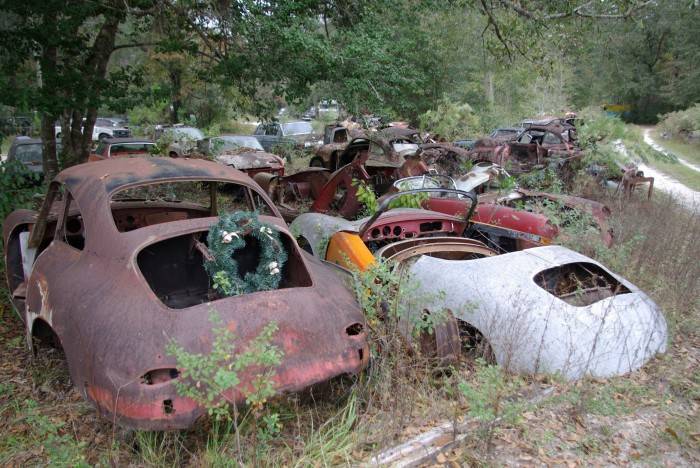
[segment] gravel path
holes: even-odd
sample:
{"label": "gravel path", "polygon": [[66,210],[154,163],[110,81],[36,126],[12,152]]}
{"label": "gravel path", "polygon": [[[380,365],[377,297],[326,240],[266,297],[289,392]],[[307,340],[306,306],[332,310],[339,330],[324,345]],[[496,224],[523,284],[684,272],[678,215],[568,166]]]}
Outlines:
{"label": "gravel path", "polygon": [[[650,176],[654,177],[654,188],[668,193],[674,196],[680,204],[697,213],[700,213],[700,192],[693,190],[670,176],[641,162],[638,165],[639,170],[643,171],[645,176]],[[624,156],[629,157],[627,149],[621,141],[616,141],[615,148]],[[647,134],[645,130],[645,142]]]}
{"label": "gravel path", "polygon": [[643,137],[645,142],[654,149],[659,152],[667,156],[671,156],[676,158],[679,163],[695,171],[700,172],[700,166],[689,162],[681,158],[674,153],[672,153],[657,143],[651,136],[651,129],[647,128],[643,132]]}

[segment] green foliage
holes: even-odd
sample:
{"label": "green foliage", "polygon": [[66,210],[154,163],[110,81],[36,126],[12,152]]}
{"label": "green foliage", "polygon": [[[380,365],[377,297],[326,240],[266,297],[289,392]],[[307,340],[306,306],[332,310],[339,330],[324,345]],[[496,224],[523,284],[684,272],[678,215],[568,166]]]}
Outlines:
{"label": "green foliage", "polygon": [[365,183],[356,179],[352,179],[352,185],[356,187],[357,191],[356,195],[358,200],[364,207],[364,214],[370,216],[376,212],[378,208],[378,203],[377,198],[373,190]]}
{"label": "green foliage", "polygon": [[497,418],[509,423],[514,423],[524,409],[523,403],[511,398],[523,384],[522,380],[516,377],[505,374],[501,367],[496,365],[489,365],[480,357],[477,361],[475,377],[469,381],[463,381],[459,383],[459,390],[467,400],[469,404],[469,415],[484,422],[494,422]]}
{"label": "green foliage", "polygon": [[0,163],[0,220],[4,220],[9,213],[16,209],[23,208],[32,208],[38,194],[43,193],[44,188],[36,185],[39,180],[39,175],[30,171],[21,163],[17,161],[4,161]]}
{"label": "green foliage", "polygon": [[587,166],[594,164],[605,167],[608,177],[622,175],[618,165],[633,164],[639,160],[647,162],[651,159],[666,160],[672,160],[676,159],[669,152],[668,156],[655,150],[644,142],[639,132],[630,126],[626,125],[620,118],[608,115],[596,109],[588,108],[583,111],[581,115],[584,123],[578,130],[578,138],[582,148],[586,151],[584,162]]}
{"label": "green foliage", "polygon": [[518,179],[518,182],[525,187],[535,190],[553,193],[562,193],[564,186],[556,171],[551,168],[547,168],[520,175]]}
{"label": "green foliage", "polygon": [[[287,260],[287,253],[282,244],[279,231],[259,222],[257,213],[241,211],[221,215],[218,222],[210,228],[207,240],[209,250],[214,258],[205,262],[204,266],[212,279],[214,288],[227,296],[231,296],[275,289],[277,288],[281,279],[281,273]],[[238,262],[234,259],[236,251],[246,247],[247,243],[247,237],[256,239],[260,248],[260,253],[258,266],[254,272],[246,272],[242,278],[238,271]]]}
{"label": "green foliage", "polygon": [[8,460],[4,457],[12,457],[19,452],[26,452],[36,447],[42,447],[46,464],[50,466],[67,467],[89,467],[85,457],[86,443],[77,441],[70,431],[65,428],[63,422],[57,422],[52,418],[42,413],[40,408],[36,401],[29,399],[21,403],[20,413],[27,424],[31,429],[28,439],[18,437],[12,434],[5,434],[5,438],[0,443],[0,464],[4,464]]}
{"label": "green foliage", "polygon": [[696,131],[700,131],[700,103],[686,109],[686,110],[668,113],[660,117],[660,121],[659,125],[663,131],[672,136],[686,136],[692,132]]}
{"label": "green foliage", "polygon": [[[393,321],[406,320],[410,331],[415,337],[424,332],[432,333],[435,327],[444,322],[447,316],[447,310],[438,310],[427,313],[412,313],[416,301],[426,297],[416,297],[417,286],[415,281],[410,278],[401,278],[400,274],[387,262],[382,259],[379,259],[364,271],[353,271],[353,286],[356,297],[370,326],[376,327],[381,320],[386,319]],[[434,295],[441,298],[443,293],[439,292]]]}
{"label": "green foliage", "polygon": [[[171,341],[166,348],[166,352],[176,358],[178,368],[181,372],[181,376],[175,383],[178,393],[190,398],[207,409],[208,413],[218,420],[231,420],[230,402],[225,395],[235,390],[242,393],[246,398],[246,402],[255,408],[261,408],[270,397],[274,395],[273,368],[279,365],[284,353],[276,346],[271,343],[278,328],[276,323],[272,322],[266,325],[259,334],[243,348],[236,345],[236,335],[224,324],[216,312],[212,311],[209,318],[213,325],[212,332],[213,337],[211,350],[208,354],[190,353],[177,342]],[[241,374],[255,371],[255,376],[249,385],[239,387]]]}
{"label": "green foliage", "polygon": [[437,134],[449,141],[453,141],[457,139],[477,134],[483,131],[479,117],[475,114],[473,109],[469,104],[465,103],[460,104],[444,98],[438,105],[436,110],[429,110],[422,114],[419,118],[421,129]]}
{"label": "green foliage", "polygon": [[[357,199],[365,208],[362,215],[370,216],[376,212],[379,208],[379,204],[375,193],[367,184],[359,180],[353,179],[352,183],[357,189]],[[403,208],[422,208],[422,204],[431,196],[427,193],[408,194],[402,195],[396,198],[389,203],[388,209]]]}

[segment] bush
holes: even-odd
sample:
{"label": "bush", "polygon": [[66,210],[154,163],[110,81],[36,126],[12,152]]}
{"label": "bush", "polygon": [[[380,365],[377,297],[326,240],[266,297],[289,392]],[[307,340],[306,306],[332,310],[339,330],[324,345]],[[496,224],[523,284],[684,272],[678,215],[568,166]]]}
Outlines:
{"label": "bush", "polygon": [[5,161],[0,163],[0,220],[4,220],[13,210],[21,208],[32,208],[38,194],[42,193],[42,187],[37,185],[39,178],[38,174],[28,171],[21,163],[14,161]]}
{"label": "bush", "polygon": [[475,114],[471,106],[466,103],[456,103],[443,98],[438,106],[437,110],[430,110],[419,116],[420,125],[422,130],[429,130],[432,134],[437,134],[451,141],[471,135],[478,134],[483,130],[479,116]]}
{"label": "bush", "polygon": [[672,112],[659,116],[660,120],[659,126],[661,127],[662,131],[676,137],[681,136],[685,136],[695,131],[700,131],[700,102],[694,106],[682,111]]}

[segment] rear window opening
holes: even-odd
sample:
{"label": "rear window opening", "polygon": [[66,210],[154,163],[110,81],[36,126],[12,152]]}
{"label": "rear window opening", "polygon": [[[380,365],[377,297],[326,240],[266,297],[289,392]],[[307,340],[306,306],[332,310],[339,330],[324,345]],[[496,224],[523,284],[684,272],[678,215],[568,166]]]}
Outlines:
{"label": "rear window opening", "polygon": [[611,296],[630,293],[629,289],[611,275],[596,264],[584,262],[578,262],[547,269],[537,274],[534,279],[536,284],[551,294],[573,306],[580,307],[587,306]]}
{"label": "rear window opening", "polygon": [[[217,300],[223,298],[212,286],[210,278],[204,267],[204,260],[201,253],[195,246],[195,240],[206,244],[207,230],[160,241],[148,246],[139,252],[137,259],[138,266],[151,289],[165,306],[175,309],[182,309],[203,303]],[[300,255],[290,238],[282,232],[280,236],[288,255],[288,259],[282,270],[282,276],[279,289],[312,286],[311,279]],[[256,239],[250,236],[245,238],[246,247],[237,251],[235,259],[238,263],[240,276],[244,276],[246,272],[253,272],[257,268],[260,255],[260,247]]]}
{"label": "rear window opening", "polygon": [[276,216],[273,210],[263,198],[255,191],[246,186],[233,183],[201,180],[197,181],[180,181],[142,185],[117,191],[112,196],[110,204],[115,225],[120,232],[126,232],[157,224],[182,220],[216,216],[224,212],[243,211],[257,211],[263,215]]}

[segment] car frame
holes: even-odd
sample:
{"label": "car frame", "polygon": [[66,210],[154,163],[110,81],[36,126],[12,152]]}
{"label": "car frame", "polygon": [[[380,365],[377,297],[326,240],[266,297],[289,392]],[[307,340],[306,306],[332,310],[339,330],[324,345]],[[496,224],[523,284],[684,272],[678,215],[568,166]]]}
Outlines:
{"label": "car frame", "polygon": [[[156,430],[187,428],[207,410],[178,393],[174,383],[181,376],[176,359],[165,351],[168,343],[176,342],[189,353],[208,353],[214,336],[208,317],[214,308],[225,325],[233,330],[243,349],[269,322],[277,322],[278,331],[271,340],[285,355],[271,378],[276,392],[296,391],[341,374],[357,373],[366,366],[369,357],[364,318],[349,287],[343,285],[348,276],[302,251],[266,194],[244,173],[210,161],[163,158],[108,159],[99,163],[77,165],[60,172],[50,186],[40,211],[16,210],[3,223],[4,250],[11,301],[25,325],[27,344],[31,346],[35,338],[44,338],[59,344],[64,350],[72,381],[82,396],[95,405],[101,414],[127,427]],[[229,297],[210,298],[202,261],[206,257],[200,239],[218,220],[213,197],[210,208],[175,201],[139,200],[112,200],[113,193],[159,183],[204,182],[215,189],[220,184],[233,184],[243,191],[250,209],[262,210],[258,219],[277,231],[288,255],[279,289]],[[225,398],[244,404],[245,399],[240,389],[255,377],[254,372],[242,371],[240,385]],[[174,282],[186,288],[182,294],[176,293]],[[211,189],[208,196],[215,197],[218,191]]]}
{"label": "car frame", "polygon": [[[198,151],[214,161],[242,171],[252,177],[258,173],[263,172],[283,177],[285,170],[285,164],[284,159],[277,155],[265,151],[261,144],[255,137],[248,135],[221,135],[213,137],[207,137],[197,142]],[[234,148],[226,148],[224,142],[225,138],[234,141],[246,142]]]}

